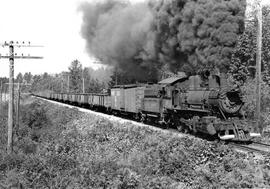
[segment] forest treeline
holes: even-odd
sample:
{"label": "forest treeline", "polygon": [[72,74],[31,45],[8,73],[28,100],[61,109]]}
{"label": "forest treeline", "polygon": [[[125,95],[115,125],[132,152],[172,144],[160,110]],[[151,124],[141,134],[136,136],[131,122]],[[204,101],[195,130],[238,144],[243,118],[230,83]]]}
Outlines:
{"label": "forest treeline", "polygon": [[[85,89],[85,93],[94,92],[99,92],[103,89],[108,87],[108,84],[111,79],[110,77],[112,72],[112,68],[104,68],[102,67],[96,70],[90,67],[83,68],[81,63],[77,60],[73,60],[67,70],[69,71],[64,71],[60,73],[52,74],[45,73],[41,74],[33,74],[30,72],[23,73],[25,74],[20,73],[15,77],[14,82],[18,83],[31,84],[28,86],[21,86],[22,92],[38,92],[43,91],[64,92],[62,93],[69,92],[83,93],[83,79],[84,77]],[[0,78],[0,83],[8,83],[8,78]],[[3,84],[3,92],[8,92],[8,86]]]}

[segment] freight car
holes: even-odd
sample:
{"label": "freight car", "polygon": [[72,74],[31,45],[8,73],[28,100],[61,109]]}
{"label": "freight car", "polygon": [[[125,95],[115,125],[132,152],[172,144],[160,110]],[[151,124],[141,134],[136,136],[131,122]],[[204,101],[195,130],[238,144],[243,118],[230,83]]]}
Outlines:
{"label": "freight car", "polygon": [[249,141],[254,137],[259,137],[260,135],[254,132],[252,123],[246,120],[242,111],[242,107],[244,103],[242,99],[241,92],[238,87],[229,87],[225,75],[215,75],[205,74],[204,76],[198,75],[188,77],[183,73],[181,76],[173,77],[163,80],[156,84],[124,85],[116,86],[112,88],[106,93],[97,94],[93,93],[87,94],[78,94],[56,93],[40,95],[40,96],[59,101],[90,108],[99,111],[121,116],[125,115],[131,118],[144,122],[154,122],[168,128],[176,128],[180,131],[204,134],[224,140],[243,141]]}

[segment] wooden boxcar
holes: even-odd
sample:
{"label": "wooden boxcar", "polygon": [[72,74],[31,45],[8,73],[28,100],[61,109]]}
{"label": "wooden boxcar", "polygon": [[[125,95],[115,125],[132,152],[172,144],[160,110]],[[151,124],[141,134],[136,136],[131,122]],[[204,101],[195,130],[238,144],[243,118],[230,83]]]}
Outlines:
{"label": "wooden boxcar", "polygon": [[142,108],[142,103],[144,96],[144,91],[145,87],[144,86],[130,85],[124,85],[126,86],[122,86],[116,87],[111,89],[111,106],[112,110],[121,111],[123,111],[127,113],[138,113]]}
{"label": "wooden boxcar", "polygon": [[119,111],[124,110],[125,105],[124,102],[125,104],[124,88],[120,88],[120,87],[118,88],[112,88],[111,91],[111,106],[112,110],[116,110]]}
{"label": "wooden boxcar", "polygon": [[124,89],[124,110],[127,112],[134,113],[138,113],[142,108],[142,101],[144,97],[144,91],[145,87],[133,87],[135,88],[130,88]]}

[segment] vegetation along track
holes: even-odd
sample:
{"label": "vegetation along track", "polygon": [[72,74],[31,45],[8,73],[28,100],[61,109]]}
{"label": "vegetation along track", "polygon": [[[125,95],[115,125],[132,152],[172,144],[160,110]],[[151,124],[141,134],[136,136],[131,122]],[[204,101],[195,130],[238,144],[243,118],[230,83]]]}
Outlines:
{"label": "vegetation along track", "polygon": [[249,144],[242,144],[234,143],[230,143],[229,145],[236,149],[249,152],[253,152],[257,153],[264,154],[270,153],[270,145],[268,144],[257,142],[253,142]]}

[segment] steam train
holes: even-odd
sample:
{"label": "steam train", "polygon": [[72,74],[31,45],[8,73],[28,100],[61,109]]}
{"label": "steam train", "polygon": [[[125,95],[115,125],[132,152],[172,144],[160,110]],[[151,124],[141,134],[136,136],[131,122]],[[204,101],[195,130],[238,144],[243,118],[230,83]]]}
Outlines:
{"label": "steam train", "polygon": [[123,85],[114,86],[106,92],[100,93],[75,94],[63,93],[49,93],[36,95],[50,99],[76,105],[87,107],[91,109],[108,113],[120,116],[127,116],[143,122],[147,122],[156,123],[168,128],[176,128],[182,132],[200,133],[212,137],[216,137],[222,140],[243,141],[249,141],[253,138],[261,135],[254,132],[252,123],[246,120],[242,111],[243,102],[241,92],[239,87],[229,87],[227,80],[225,75],[213,75],[207,74],[203,76],[199,75],[188,76],[184,73],[180,73],[177,77],[173,77],[165,79],[156,84],[145,84]]}

